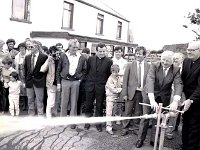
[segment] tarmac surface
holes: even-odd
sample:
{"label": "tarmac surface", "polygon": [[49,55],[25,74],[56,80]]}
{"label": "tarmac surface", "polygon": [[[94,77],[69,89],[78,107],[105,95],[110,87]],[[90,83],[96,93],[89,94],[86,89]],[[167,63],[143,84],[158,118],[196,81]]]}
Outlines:
{"label": "tarmac surface", "polygon": [[[128,135],[124,136],[120,136],[121,126],[114,124],[114,128],[116,129],[114,136],[112,136],[105,131],[105,125],[102,132],[97,131],[93,124],[89,130],[85,130],[83,124],[80,125],[77,125],[76,129],[71,129],[70,126],[48,126],[42,129],[31,130],[12,132],[0,134],[0,150],[153,150],[153,147],[149,145],[149,137],[150,132],[149,131],[143,146],[140,148],[135,148],[135,144],[137,140],[137,136],[134,132],[130,131]],[[181,140],[181,135],[180,131],[176,131],[174,135],[174,139],[170,140],[165,139],[164,146],[165,148],[162,150],[176,150],[180,146]]]}

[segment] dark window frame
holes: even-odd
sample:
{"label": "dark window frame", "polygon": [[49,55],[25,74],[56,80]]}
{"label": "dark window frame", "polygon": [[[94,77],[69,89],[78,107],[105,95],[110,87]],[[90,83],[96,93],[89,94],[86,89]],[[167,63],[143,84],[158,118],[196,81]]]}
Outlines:
{"label": "dark window frame", "polygon": [[[74,4],[66,1],[64,1],[63,4],[63,8],[62,23],[62,27],[60,28],[64,29],[73,30],[73,22],[74,8]],[[70,24],[69,27],[64,26],[64,10],[68,10],[66,11],[70,12],[70,19],[68,20]],[[70,5],[68,6],[72,8],[70,9],[65,9],[64,6],[65,3]]]}
{"label": "dark window frame", "polygon": [[[99,35],[103,35],[103,31],[104,19],[104,15],[103,15],[99,13],[97,15],[97,19],[96,30],[96,34]],[[100,22],[100,26],[99,26],[98,25],[99,21]],[[100,28],[99,30],[98,27],[99,27]],[[101,32],[98,32],[99,31]]]}
{"label": "dark window frame", "polygon": [[117,30],[116,39],[121,39],[122,35],[122,22],[120,21],[118,21],[117,26]]}
{"label": "dark window frame", "polygon": [[[31,0],[24,0],[25,4],[24,5],[24,14],[23,18],[19,18],[14,16],[14,1],[16,0],[12,0],[12,12],[10,20],[13,21],[15,21],[27,23],[32,23],[30,20],[30,8]],[[19,0],[21,1],[23,0]]]}

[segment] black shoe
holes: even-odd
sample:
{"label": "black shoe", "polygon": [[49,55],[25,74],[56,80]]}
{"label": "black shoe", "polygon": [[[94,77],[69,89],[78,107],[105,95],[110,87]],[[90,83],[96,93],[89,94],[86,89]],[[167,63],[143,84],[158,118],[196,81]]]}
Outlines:
{"label": "black shoe", "polygon": [[[152,141],[150,141],[150,145],[153,146],[154,146],[154,142]],[[157,143],[157,146],[159,146],[159,143]]]}
{"label": "black shoe", "polygon": [[150,145],[153,146],[154,146],[154,142],[152,141],[150,141]]}
{"label": "black shoe", "polygon": [[142,147],[143,143],[143,140],[138,140],[135,145],[137,147],[135,148],[139,148]]}
{"label": "black shoe", "polygon": [[70,127],[71,129],[75,129],[76,127],[76,125],[71,125]]}
{"label": "black shoe", "polygon": [[120,134],[122,136],[124,136],[128,134],[128,131],[124,129],[123,129]]}
{"label": "black shoe", "polygon": [[84,128],[87,130],[89,130],[90,126],[90,124],[85,124]]}
{"label": "black shoe", "polygon": [[102,127],[100,125],[96,125],[96,128],[98,132],[102,132]]}

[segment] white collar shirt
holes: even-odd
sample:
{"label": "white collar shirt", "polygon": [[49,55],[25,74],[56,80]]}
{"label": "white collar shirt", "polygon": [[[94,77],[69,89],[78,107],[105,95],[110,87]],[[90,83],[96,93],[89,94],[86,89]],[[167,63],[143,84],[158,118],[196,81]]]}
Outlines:
{"label": "white collar shirt", "polygon": [[67,55],[69,62],[69,74],[72,76],[75,74],[78,64],[80,56],[81,56],[81,54],[77,52],[76,55],[70,55],[70,53],[68,52],[64,53]]}
{"label": "white collar shirt", "polygon": [[[34,67],[35,67],[39,54],[39,53],[38,51],[35,55],[34,60]],[[33,57],[33,56],[32,55],[32,57]]]}

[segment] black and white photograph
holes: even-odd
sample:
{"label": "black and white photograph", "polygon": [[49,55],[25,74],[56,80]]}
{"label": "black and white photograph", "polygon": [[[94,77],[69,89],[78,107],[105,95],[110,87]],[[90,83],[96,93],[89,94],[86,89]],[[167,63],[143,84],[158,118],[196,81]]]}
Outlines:
{"label": "black and white photograph", "polygon": [[195,0],[0,0],[0,7],[0,122],[0,150],[200,150],[200,0]]}

